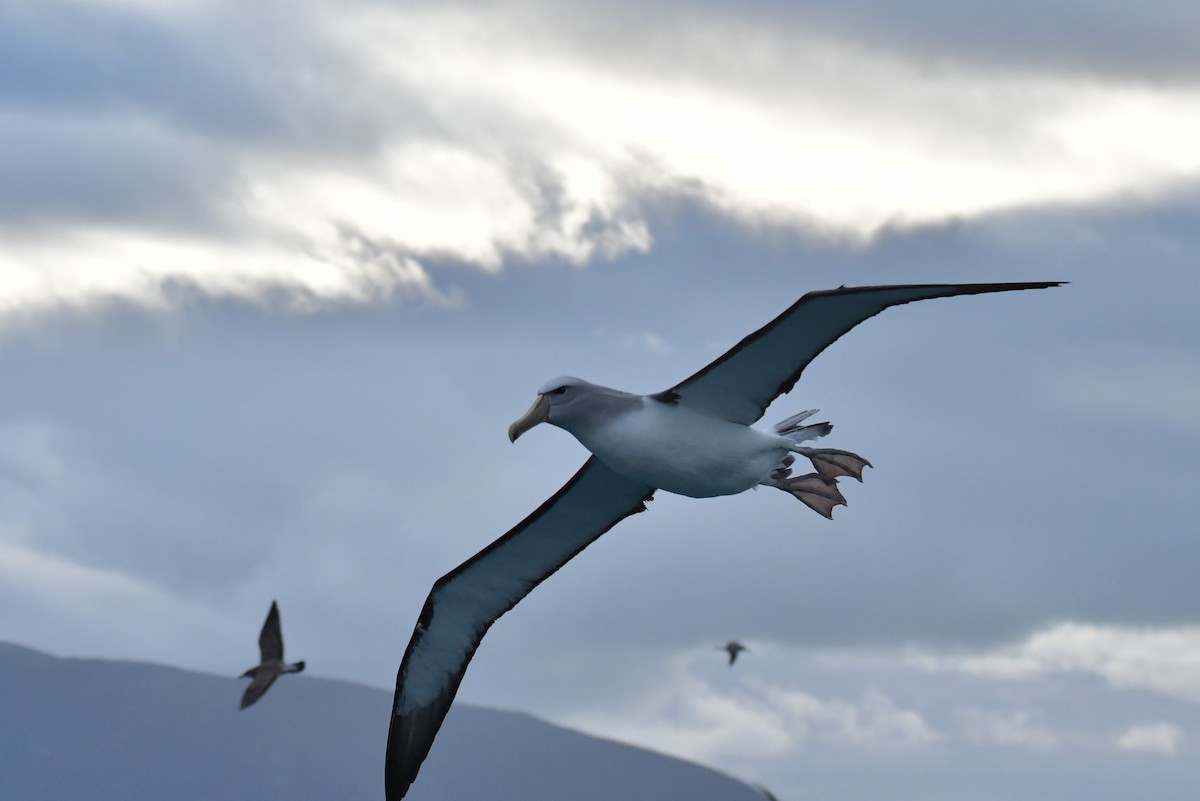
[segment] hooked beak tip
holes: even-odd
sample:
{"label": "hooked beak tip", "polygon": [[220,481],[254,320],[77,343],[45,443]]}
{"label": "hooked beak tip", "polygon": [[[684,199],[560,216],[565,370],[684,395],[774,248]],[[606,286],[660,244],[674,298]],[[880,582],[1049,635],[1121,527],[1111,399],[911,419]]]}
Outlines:
{"label": "hooked beak tip", "polygon": [[549,403],[544,395],[539,394],[527,412],[511,424],[508,430],[509,441],[514,443],[524,433],[535,426],[549,420]]}

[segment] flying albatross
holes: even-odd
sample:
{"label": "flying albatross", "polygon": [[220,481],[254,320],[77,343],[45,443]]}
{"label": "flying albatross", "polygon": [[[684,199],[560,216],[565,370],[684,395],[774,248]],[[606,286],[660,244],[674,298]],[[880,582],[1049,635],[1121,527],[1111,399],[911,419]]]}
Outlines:
{"label": "flying albatross", "polygon": [[[762,484],[784,490],[826,517],[844,501],[836,480],[847,475],[859,480],[868,461],[848,451],[810,447],[800,444],[829,432],[829,423],[803,424],[811,411],[788,418],[769,432],[751,428],[775,398],[791,390],[804,368],[824,349],[855,326],[891,306],[933,298],[1052,287],[1062,282],[1004,283],[845,287],[806,294],[770,323],[749,335],[718,359],[670,389],[650,395],[636,395],[571,378],[554,379],[541,387],[530,410],[509,428],[511,441],[543,421],[571,432],[593,455],[556,494],[504,535],[438,580],[428,595],[399,668],[386,753],[385,786],[387,801],[398,801],[407,793],[450,707],[469,662],[488,628],[539,584],[621,520],[643,510],[657,488],[695,498],[735,494]],[[797,453],[811,460],[815,472],[795,477],[790,472]]]}
{"label": "flying albatross", "polygon": [[244,693],[239,708],[243,710],[260,699],[279,676],[285,673],[297,673],[303,671],[305,664],[304,660],[289,664],[283,661],[283,645],[279,612],[276,602],[273,601],[261,631],[259,639],[260,655],[260,664],[246,671],[240,678],[252,678]]}

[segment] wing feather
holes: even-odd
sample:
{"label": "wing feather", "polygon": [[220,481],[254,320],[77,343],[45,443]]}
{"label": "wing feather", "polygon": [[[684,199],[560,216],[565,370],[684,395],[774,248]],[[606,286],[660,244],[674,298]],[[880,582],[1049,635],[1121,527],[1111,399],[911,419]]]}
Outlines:
{"label": "wing feather", "polygon": [[246,688],[240,703],[240,709],[245,709],[259,700],[272,685],[278,676],[277,671],[263,670],[254,675],[251,682]]}
{"label": "wing feather", "polygon": [[833,289],[808,293],[768,324],[747,336],[730,350],[695,374],[663,393],[700,412],[733,422],[749,425],[761,418],[767,407],[775,398],[790,391],[806,366],[828,346],[860,323],[892,306],[933,298],[1051,287],[1063,282],[1004,283],[872,286]]}
{"label": "wing feather", "polygon": [[279,610],[274,600],[260,633],[259,642],[261,659],[262,663],[283,660],[283,644]]}
{"label": "wing feather", "polygon": [[418,772],[451,705],[472,655],[489,627],[549,576],[625,517],[643,510],[654,489],[621,477],[592,456],[566,485],[514,528],[436,582],[428,596],[400,666],[388,740],[385,770],[385,789],[387,801],[403,799]]}

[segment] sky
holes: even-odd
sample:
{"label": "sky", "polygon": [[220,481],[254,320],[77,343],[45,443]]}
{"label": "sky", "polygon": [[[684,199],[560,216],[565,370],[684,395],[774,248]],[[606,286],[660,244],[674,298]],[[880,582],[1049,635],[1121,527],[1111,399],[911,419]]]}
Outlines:
{"label": "sky", "polygon": [[[1015,3],[537,2],[472,3],[172,0],[14,0],[0,7],[0,639],[64,655],[138,659],[233,675],[247,668],[269,601],[279,600],[288,652],[316,674],[389,687],[431,583],[520,520],[567,480],[587,454],[566,433],[543,426],[510,445],[505,432],[545,379],[567,373],[636,392],[660,391],[693,373],[811,289],[896,282],[1068,280],[1054,290],[933,301],[887,311],[836,342],[767,413],[765,424],[814,406],[836,425],[826,444],[861,453],[875,465],[830,522],[769,489],[707,501],[660,495],[553,576],[491,630],[466,675],[459,700],[517,711],[714,765],[787,799],[1127,799],[1153,781],[1160,799],[1195,798],[1200,737],[1200,550],[1190,496],[1200,476],[1200,331],[1194,309],[1200,290],[1200,5],[1182,0]],[[734,637],[751,646],[732,669],[714,646]]]}

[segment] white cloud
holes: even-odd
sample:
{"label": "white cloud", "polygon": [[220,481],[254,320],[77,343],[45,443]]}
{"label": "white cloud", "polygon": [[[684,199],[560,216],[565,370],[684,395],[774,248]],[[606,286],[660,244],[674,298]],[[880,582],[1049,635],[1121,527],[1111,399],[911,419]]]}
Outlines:
{"label": "white cloud", "polygon": [[987,745],[1016,746],[1042,750],[1052,748],[1059,744],[1059,738],[1052,732],[1031,723],[1030,714],[1024,711],[1004,712],[989,710],[969,709],[961,711],[958,716],[962,734],[969,742]]}
{"label": "white cloud", "polygon": [[1133,726],[1117,738],[1117,745],[1121,750],[1143,752],[1154,752],[1169,755],[1176,754],[1184,732],[1180,727],[1170,723],[1160,722]]}
{"label": "white cloud", "polygon": [[[1191,144],[1200,134],[1199,90],[1088,83],[1060,76],[935,69],[849,44],[813,38],[785,25],[775,30],[722,18],[691,18],[670,41],[656,41],[662,50],[633,63],[602,61],[600,53],[552,45],[529,47],[529,18],[435,10],[371,11],[344,20],[344,39],[365,44],[359,51],[401,82],[437,89],[442,117],[460,130],[480,116],[536,143],[545,152],[592,160],[610,170],[637,170],[648,183],[665,187],[693,181],[707,198],[736,216],[811,222],[851,236],[865,236],[887,223],[918,223],[1033,203],[1090,201],[1195,175],[1200,159]],[[735,65],[721,55],[753,48],[755,59]],[[711,52],[717,70],[697,65],[696,50]],[[567,32],[544,22],[547,42]]]}
{"label": "white cloud", "polygon": [[753,678],[738,683],[734,688],[723,688],[689,673],[682,660],[673,666],[671,678],[631,708],[575,713],[566,719],[567,724],[633,742],[638,742],[688,758],[711,762],[740,758],[760,759],[781,757],[809,747],[831,745],[854,748],[880,748],[927,745],[942,738],[917,711],[901,707],[881,691],[868,689],[856,699],[820,697],[806,691]]}
{"label": "white cloud", "polygon": [[[653,238],[639,205],[661,192],[693,194],[745,223],[777,222],[859,242],[885,226],[918,224],[1033,204],[1094,202],[1130,193],[1150,193],[1200,174],[1200,87],[1183,82],[1162,86],[934,63],[782,24],[729,18],[716,13],[603,19],[586,6],[567,12],[538,5],[447,7],[360,2],[352,5],[313,3],[299,16],[265,7],[256,14],[286,13],[294,47],[313,47],[332,80],[348,87],[339,98],[364,128],[352,141],[337,141],[325,117],[352,114],[319,99],[291,104],[307,84],[299,78],[241,103],[279,103],[264,116],[310,135],[301,142],[220,141],[193,119],[119,104],[100,114],[47,115],[36,107],[18,110],[52,125],[86,126],[94,116],[108,136],[153,127],[178,153],[201,152],[220,189],[188,183],[189,199],[227,227],[185,235],[148,221],[146,204],[128,204],[127,219],[102,222],[38,208],[45,220],[0,260],[0,312],[116,296],[161,304],[161,282],[183,278],[210,292],[260,298],[285,288],[317,302],[367,301],[401,288],[429,295],[433,282],[423,264],[445,256],[495,271],[508,257],[554,258],[577,264],[650,248]],[[177,7],[206,16],[196,35],[216,36],[240,10],[236,5],[182,3]],[[129,165],[119,170],[79,170],[93,181],[137,181],[138,148],[121,150]],[[163,31],[186,25],[185,17],[160,15]],[[227,69],[257,69],[252,52]],[[671,25],[670,37],[650,35],[647,25]],[[143,6],[130,0],[118,5],[131,14]]]}
{"label": "white cloud", "polygon": [[1021,680],[1054,673],[1088,673],[1102,677],[1115,687],[1148,690],[1200,704],[1200,626],[1144,629],[1071,623],[1063,623],[1032,635],[1024,641],[980,655],[945,656],[926,653],[912,653],[906,659],[910,666],[933,671],[951,671],[1004,680]]}
{"label": "white cloud", "polygon": [[385,252],[364,253],[357,239],[311,241],[296,249],[269,242],[235,244],[190,236],[168,236],[146,231],[101,228],[73,230],[59,241],[14,243],[0,254],[0,315],[34,310],[49,305],[71,307],[119,297],[157,308],[169,305],[169,284],[183,280],[212,295],[257,298],[281,290],[293,308],[302,310],[314,303],[372,301],[406,289],[424,297],[439,298],[422,266],[412,258]]}
{"label": "white cloud", "polygon": [[931,743],[940,737],[916,711],[902,708],[881,692],[868,689],[856,702],[837,699],[821,699],[802,691],[765,686],[761,690],[765,701],[781,713],[797,743],[826,739],[835,739],[861,745],[909,744],[914,745]]}
{"label": "white cloud", "polygon": [[207,5],[212,4],[207,0],[60,0],[64,3],[71,3],[83,6],[108,5],[118,8],[135,9],[140,12],[150,14],[160,14],[190,12],[197,12]]}
{"label": "white cloud", "polygon": [[638,353],[646,353],[658,356],[669,355],[675,351],[672,345],[660,335],[653,331],[631,332],[604,329],[597,332],[598,337],[606,339],[616,339],[625,350]]}
{"label": "white cloud", "polygon": [[[212,651],[223,647],[228,638],[225,615],[185,600],[119,571],[92,567],[10,541],[13,532],[0,529],[0,601],[10,613],[0,628],[0,639],[18,642],[34,642],[55,652],[114,658],[135,658],[179,664],[212,665]],[[245,650],[252,655],[251,639]]]}

